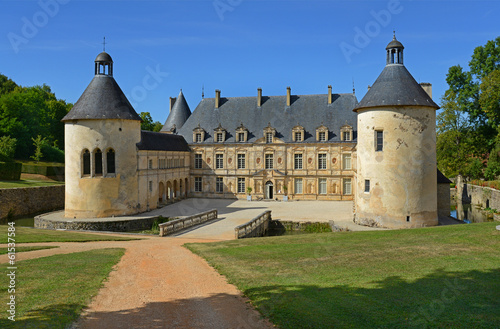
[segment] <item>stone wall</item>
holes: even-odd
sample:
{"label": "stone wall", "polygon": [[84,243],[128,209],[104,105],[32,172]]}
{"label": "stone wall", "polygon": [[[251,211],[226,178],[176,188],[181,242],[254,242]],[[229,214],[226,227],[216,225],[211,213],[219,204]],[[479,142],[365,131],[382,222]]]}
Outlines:
{"label": "stone wall", "polygon": [[18,188],[0,189],[0,219],[6,218],[9,216],[21,216],[40,212],[51,211],[64,208],[65,196],[65,185],[58,185],[56,186],[22,188]]}
{"label": "stone wall", "polygon": [[488,187],[484,187],[468,184],[457,184],[457,199],[463,203],[477,205],[479,205],[483,208],[488,208],[500,210],[500,191]]}
{"label": "stone wall", "polygon": [[450,216],[451,201],[450,192],[450,184],[446,183],[444,184],[437,184],[437,198],[438,212],[438,216],[443,216],[447,217]]}
{"label": "stone wall", "polygon": [[59,229],[72,230],[104,231],[115,232],[124,232],[131,231],[150,230],[154,221],[159,217],[140,218],[133,220],[119,220],[119,218],[114,221],[83,221],[73,220],[61,221],[46,219],[43,214],[42,216],[36,216],[34,222],[34,228],[52,229],[55,230]]}

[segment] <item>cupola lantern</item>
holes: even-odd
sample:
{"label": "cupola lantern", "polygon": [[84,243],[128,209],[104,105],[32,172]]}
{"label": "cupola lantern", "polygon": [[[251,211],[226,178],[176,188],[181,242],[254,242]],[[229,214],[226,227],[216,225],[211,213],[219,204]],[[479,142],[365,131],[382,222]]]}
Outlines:
{"label": "cupola lantern", "polygon": [[403,62],[403,51],[404,47],[401,42],[399,42],[396,38],[395,33],[394,31],[393,40],[386,46],[387,56],[386,65],[393,64],[399,64],[404,65]]}

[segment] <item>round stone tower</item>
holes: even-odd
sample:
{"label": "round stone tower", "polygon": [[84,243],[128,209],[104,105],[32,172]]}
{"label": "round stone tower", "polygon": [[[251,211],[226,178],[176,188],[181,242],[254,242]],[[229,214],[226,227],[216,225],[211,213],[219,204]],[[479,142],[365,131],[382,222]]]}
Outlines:
{"label": "round stone tower", "polygon": [[65,124],[65,218],[93,218],[138,213],[137,145],[141,139],[141,120],[125,96],[113,77],[113,60],[109,54],[102,51],[95,60],[95,76],[71,110],[62,120]]}
{"label": "round stone tower", "polygon": [[359,224],[392,228],[403,228],[438,225],[437,200],[436,137],[435,126],[437,105],[410,74],[403,64],[403,45],[394,37],[386,48],[387,54],[386,66],[376,81],[354,110],[358,113],[357,177],[355,221]]}

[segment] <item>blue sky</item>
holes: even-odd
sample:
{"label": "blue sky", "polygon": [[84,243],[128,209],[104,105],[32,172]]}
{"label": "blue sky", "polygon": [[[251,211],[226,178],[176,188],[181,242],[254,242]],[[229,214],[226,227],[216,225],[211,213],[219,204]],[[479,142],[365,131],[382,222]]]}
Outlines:
{"label": "blue sky", "polygon": [[114,77],[138,112],[149,111],[154,120],[164,122],[168,115],[168,98],[177,96],[181,87],[193,111],[201,99],[202,86],[205,86],[205,97],[214,97],[214,89],[220,89],[223,97],[256,96],[258,87],[263,87],[263,95],[284,95],[289,85],[293,94],[325,94],[330,83],[336,93],[352,93],[353,79],[359,101],[385,66],[385,47],[391,41],[394,28],[397,38],[405,45],[405,64],[417,81],[433,83],[433,98],[438,102],[447,87],[445,80],[449,66],[459,64],[466,67],[475,48],[500,35],[500,1],[452,1],[386,0],[382,1],[312,0],[197,0],[120,1],[56,0],[29,1],[25,0],[2,0],[0,4],[0,72],[23,86],[47,83],[57,97],[75,103],[93,77],[95,57],[103,50],[102,40],[106,37],[106,50],[114,59]]}

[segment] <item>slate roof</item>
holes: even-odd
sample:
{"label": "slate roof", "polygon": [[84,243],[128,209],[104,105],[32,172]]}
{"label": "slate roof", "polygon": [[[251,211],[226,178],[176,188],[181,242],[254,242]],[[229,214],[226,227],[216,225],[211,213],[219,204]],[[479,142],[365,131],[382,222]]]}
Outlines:
{"label": "slate roof", "polygon": [[358,102],[354,94],[333,94],[333,103],[328,105],[327,94],[321,95],[292,95],[291,107],[286,106],[286,96],[262,96],[262,107],[257,107],[257,97],[241,97],[221,98],[219,108],[215,110],[215,98],[209,98],[203,99],[179,131],[191,144],[193,131],[199,125],[206,131],[204,144],[214,143],[214,130],[220,125],[227,130],[225,143],[235,143],[236,130],[241,124],[248,129],[248,142],[252,143],[263,137],[263,131],[269,124],[276,129],[276,137],[281,139],[288,143],[292,143],[292,128],[298,125],[303,126],[305,131],[304,142],[316,142],[316,128],[324,124],[329,130],[328,142],[340,142],[340,130],[343,125],[347,124],[353,127],[354,133],[354,140],[356,140],[357,122],[357,114],[352,111]]}
{"label": "slate roof", "polygon": [[136,144],[139,150],[162,151],[180,151],[189,152],[190,149],[186,141],[182,136],[178,135],[169,134],[161,133],[146,131],[141,131],[141,142]]}
{"label": "slate roof", "polygon": [[438,168],[437,170],[437,183],[440,184],[448,184],[452,183]]}
{"label": "slate roof", "polygon": [[95,62],[102,62],[113,63],[113,61],[111,57],[108,53],[104,52],[102,52],[96,57]]}
{"label": "slate roof", "polygon": [[426,106],[438,109],[439,107],[415,80],[403,64],[388,64],[384,69],[373,85],[356,107],[356,111],[363,108],[367,108],[385,106]]}
{"label": "slate roof", "polygon": [[181,90],[177,98],[161,131],[171,131],[175,124],[175,131],[178,131],[184,124],[191,114],[191,110],[190,109]]}
{"label": "slate roof", "polygon": [[142,121],[112,76],[106,75],[95,75],[91,82],[68,114],[61,120],[64,121],[79,119],[116,119],[135,120]]}

